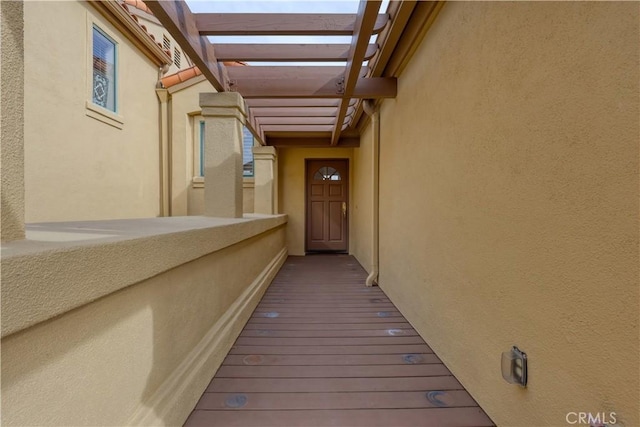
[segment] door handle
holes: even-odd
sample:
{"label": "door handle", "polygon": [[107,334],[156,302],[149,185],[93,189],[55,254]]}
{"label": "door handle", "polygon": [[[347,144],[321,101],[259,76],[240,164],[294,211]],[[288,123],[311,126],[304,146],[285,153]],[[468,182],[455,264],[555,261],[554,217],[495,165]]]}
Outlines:
{"label": "door handle", "polygon": [[343,218],[346,218],[347,207],[346,202],[342,202],[342,210]]}

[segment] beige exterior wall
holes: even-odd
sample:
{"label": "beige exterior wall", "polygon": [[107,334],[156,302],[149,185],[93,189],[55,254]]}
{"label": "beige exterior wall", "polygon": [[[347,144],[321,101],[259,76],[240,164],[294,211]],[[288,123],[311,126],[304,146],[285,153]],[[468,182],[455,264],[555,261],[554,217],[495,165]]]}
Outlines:
{"label": "beige exterior wall", "polygon": [[[533,3],[453,2],[446,5],[399,80],[398,97],[383,103],[381,118],[381,187],[380,286],[498,425],[567,425],[567,412],[615,412],[623,426],[639,425],[638,236],[638,175],[639,9],[636,3]],[[527,389],[505,383],[500,374],[500,355],[516,344],[529,355],[530,375]],[[367,137],[355,152],[355,190],[366,188]],[[367,244],[352,249],[366,267]],[[351,236],[359,241],[368,234],[356,225]],[[357,194],[355,204],[363,204],[368,195]],[[369,215],[355,211],[366,222]]]}
{"label": "beige exterior wall", "polygon": [[[177,86],[170,89],[171,95],[169,113],[169,119],[171,123],[171,212],[172,216],[199,215],[204,214],[204,190],[203,179],[198,177],[199,155],[198,151],[199,137],[199,121],[205,119],[200,115],[199,94],[216,92],[212,85],[205,79],[195,84],[190,85],[186,82],[187,86],[183,88]],[[254,191],[253,178],[243,178],[243,213],[253,213],[253,197]]]}
{"label": "beige exterior wall", "polygon": [[[27,222],[94,219],[152,217],[159,214],[159,144],[158,101],[154,89],[157,78],[157,67],[119,33],[86,2],[71,1],[67,2],[25,2],[25,204]],[[86,106],[91,103],[90,87],[92,79],[90,34],[92,21],[118,41],[118,76],[120,124],[109,119],[100,120],[88,116],[102,117]]]}
{"label": "beige exterior wall", "polygon": [[[177,229],[169,235],[153,235],[117,242],[102,241],[77,251],[72,248],[51,249],[50,256],[60,258],[58,266],[68,265],[74,278],[94,272],[98,280],[80,292],[87,299],[94,288],[108,287],[114,277],[120,289],[25,329],[21,325],[33,318],[26,310],[3,318],[3,327],[22,330],[2,337],[2,422],[8,426],[49,425],[67,426],[92,425],[182,425],[248,319],[265,289],[286,257],[284,218],[232,222],[205,218],[182,219],[166,218],[167,222],[149,222],[129,225],[131,229],[159,230],[165,224],[191,224],[194,228]],[[11,286],[13,293],[7,297],[13,301],[37,301],[26,293],[27,288],[37,287],[43,274],[54,279],[39,291],[52,315],[66,303],[64,284],[47,262],[30,262],[31,258],[42,256],[42,247],[37,253],[9,260],[3,286]],[[111,269],[111,276],[104,275],[102,266],[106,264],[127,265],[120,258],[135,244],[142,245],[141,256],[151,252],[159,267],[167,268],[175,264],[177,251],[189,255],[191,260],[158,274],[129,286],[127,281],[141,273],[138,268]],[[200,257],[198,252],[223,243],[230,244]],[[87,254],[97,250],[111,251],[111,256],[93,257]],[[115,230],[117,224],[93,224]],[[86,259],[84,264],[75,263],[77,257]],[[15,251],[26,251],[24,246],[16,246]],[[202,228],[210,223],[217,224],[211,228]],[[11,285],[16,279],[22,286]]]}
{"label": "beige exterior wall", "polygon": [[[277,152],[278,160],[278,186],[279,213],[287,214],[289,219],[287,227],[287,247],[290,255],[305,255],[305,159],[316,158],[346,158],[351,160],[353,148],[279,148]],[[352,175],[352,165],[349,161],[350,175]],[[349,188],[350,199],[352,192]]]}
{"label": "beige exterior wall", "polygon": [[197,173],[196,157],[198,153],[194,151],[194,146],[199,140],[199,121],[204,119],[200,116],[201,109],[199,105],[199,93],[216,92],[212,85],[204,79],[200,82],[175,91],[171,90],[170,108],[169,109],[171,128],[171,214],[174,216],[195,215],[204,213],[204,193],[200,180],[194,178]]}
{"label": "beige exterior wall", "polygon": [[373,197],[372,188],[373,173],[372,160],[374,143],[371,123],[364,131],[360,138],[360,147],[353,149],[352,175],[353,179],[351,197],[352,202],[350,220],[350,253],[354,256],[367,272],[371,272],[373,262],[372,245]]}

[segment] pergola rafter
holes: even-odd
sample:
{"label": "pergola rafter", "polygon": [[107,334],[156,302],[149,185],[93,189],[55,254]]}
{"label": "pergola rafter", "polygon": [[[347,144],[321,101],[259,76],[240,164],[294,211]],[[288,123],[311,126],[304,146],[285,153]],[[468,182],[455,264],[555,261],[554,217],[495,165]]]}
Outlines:
{"label": "pergola rafter", "polygon": [[[348,98],[354,98],[357,91],[358,76],[361,70],[365,55],[367,46],[377,20],[380,7],[382,2],[377,0],[364,1],[364,0],[359,3],[359,8],[352,38],[351,48],[345,71],[344,82],[344,95]],[[346,114],[348,103],[343,99],[340,104],[337,117],[336,123],[332,132],[332,145],[336,145],[339,140],[343,121]]]}
{"label": "pergola rafter", "polygon": [[[200,13],[194,14],[198,30],[202,36],[223,35],[311,35],[323,36],[350,35],[354,33],[359,16],[352,14],[265,14],[243,13]],[[375,17],[370,35],[382,31],[389,19],[388,15],[382,14]]]}
{"label": "pergola rafter", "polygon": [[[357,14],[322,14],[192,13],[184,0],[147,0],[147,5],[218,91],[238,91],[245,99],[248,116],[247,125],[263,144],[287,146],[286,139],[290,138],[300,144],[306,139],[313,142],[310,146],[329,146],[353,144],[363,119],[362,99],[378,100],[395,97],[397,92],[397,77],[405,62],[404,57],[412,54],[416,40],[422,35],[441,7],[441,2],[406,0],[391,1],[387,11],[380,13],[381,0],[361,0]],[[351,44],[264,44],[212,44],[208,36],[351,36]],[[284,63],[329,62],[344,63],[344,66],[246,66],[226,67],[221,61],[267,62]],[[372,42],[372,35],[377,35],[377,40]],[[368,66],[363,66],[363,61],[369,61]]]}
{"label": "pergola rafter", "polygon": [[[218,60],[223,61],[280,62],[332,62],[347,61],[350,49],[350,45],[346,44],[216,44],[215,49]],[[365,60],[371,59],[376,53],[378,48],[378,44],[369,44],[365,54]]]}

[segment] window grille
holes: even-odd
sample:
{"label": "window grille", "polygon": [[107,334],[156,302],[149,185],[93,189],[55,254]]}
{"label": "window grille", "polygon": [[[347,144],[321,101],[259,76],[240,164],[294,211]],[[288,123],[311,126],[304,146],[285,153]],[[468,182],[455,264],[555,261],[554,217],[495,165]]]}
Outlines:
{"label": "window grille", "polygon": [[92,100],[94,104],[114,112],[116,111],[116,44],[115,42],[98,28],[94,25],[93,30],[93,73]]}

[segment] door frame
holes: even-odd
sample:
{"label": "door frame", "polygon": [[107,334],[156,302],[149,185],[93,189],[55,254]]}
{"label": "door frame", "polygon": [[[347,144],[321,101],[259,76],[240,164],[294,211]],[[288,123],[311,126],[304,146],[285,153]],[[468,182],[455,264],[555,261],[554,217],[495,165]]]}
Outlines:
{"label": "door frame", "polygon": [[[349,235],[350,215],[350,189],[351,181],[350,177],[351,173],[350,166],[350,158],[347,157],[321,158],[305,158],[304,179],[304,246],[305,254],[314,253],[349,253],[350,245]],[[345,195],[347,207],[345,226],[345,240],[346,248],[344,251],[338,250],[328,250],[324,251],[318,250],[309,251],[307,241],[308,243],[309,223],[308,213],[309,193],[308,195],[309,163],[317,161],[342,161],[346,163],[346,174],[347,184],[345,187]]]}

